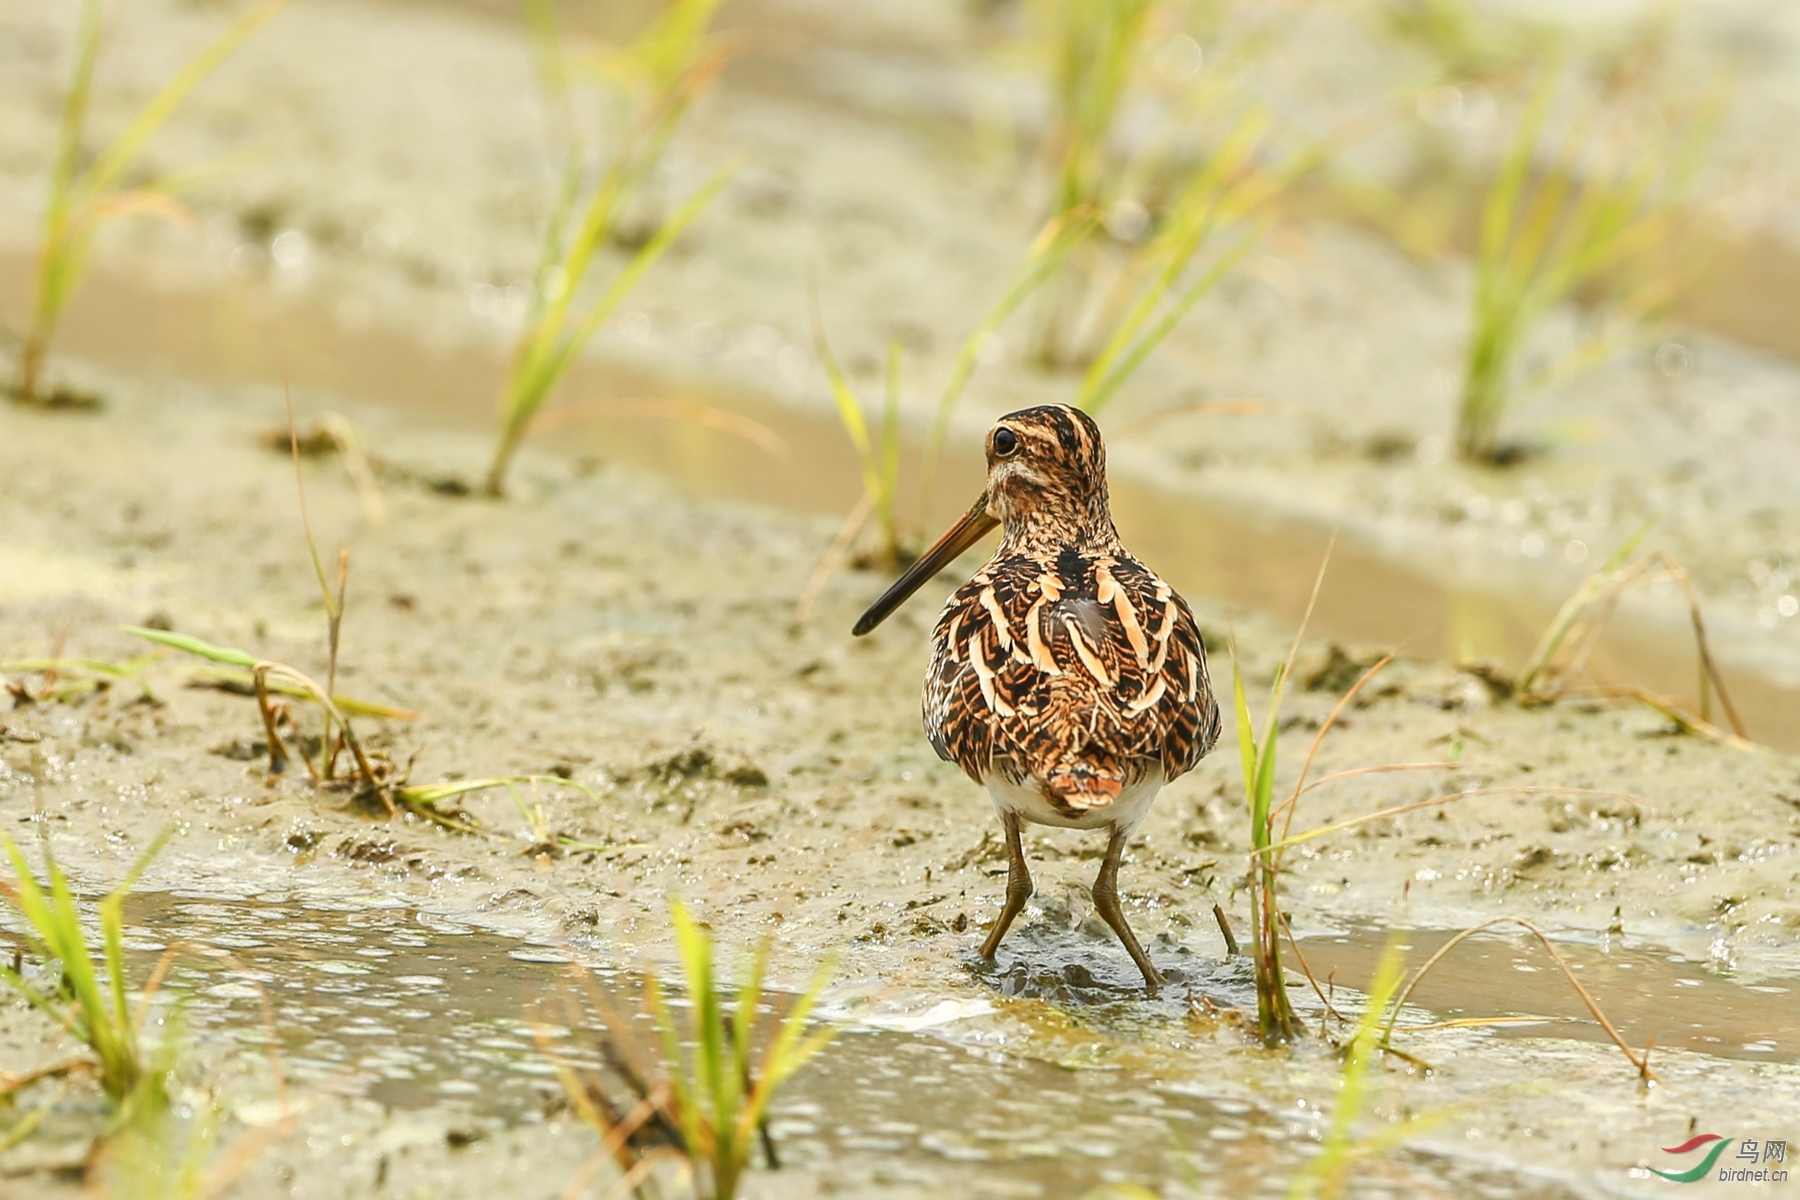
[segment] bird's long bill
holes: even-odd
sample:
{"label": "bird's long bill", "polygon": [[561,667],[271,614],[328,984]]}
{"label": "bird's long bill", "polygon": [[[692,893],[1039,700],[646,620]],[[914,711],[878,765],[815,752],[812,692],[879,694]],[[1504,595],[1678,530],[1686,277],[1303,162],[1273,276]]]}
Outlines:
{"label": "bird's long bill", "polygon": [[934,544],[859,618],[852,631],[856,637],[870,632],[902,605],[913,593],[999,524],[998,519],[987,513],[985,492],[958,521]]}

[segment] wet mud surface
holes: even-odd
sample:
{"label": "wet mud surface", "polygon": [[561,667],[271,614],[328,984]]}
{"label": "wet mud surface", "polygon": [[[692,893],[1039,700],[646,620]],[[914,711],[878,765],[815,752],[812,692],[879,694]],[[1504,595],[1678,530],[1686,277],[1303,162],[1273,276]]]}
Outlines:
{"label": "wet mud surface", "polygon": [[[147,673],[155,704],[127,686],[7,711],[0,800],[27,841],[46,834],[85,887],[102,891],[165,823],[178,832],[145,879],[141,955],[181,937],[234,955],[178,970],[196,1025],[260,1037],[258,985],[276,1007],[294,1092],[320,1096],[298,1135],[273,1141],[241,1188],[255,1196],[285,1169],[374,1195],[379,1146],[410,1145],[408,1167],[460,1194],[546,1138],[572,1178],[593,1143],[563,1115],[543,1116],[544,1061],[525,1023],[558,1019],[557,959],[573,952],[614,977],[671,963],[664,895],[683,894],[731,947],[773,934],[783,981],[798,987],[820,956],[838,956],[830,1014],[852,1031],[791,1099],[860,1115],[844,1127],[793,1109],[796,1169],[758,1178],[773,1193],[927,1194],[963,1162],[991,1162],[997,1187],[1063,1195],[1054,1179],[1125,1176],[1208,1195],[1287,1176],[1330,1110],[1337,1062],[1324,1042],[1281,1057],[1253,1049],[1239,1018],[1247,1002],[1243,961],[1226,962],[1211,904],[1243,922],[1236,766],[1218,753],[1161,797],[1121,875],[1132,924],[1182,987],[1149,1004],[1084,896],[1101,848],[1078,834],[1035,831],[1028,842],[1040,893],[990,969],[972,951],[1001,898],[1005,866],[988,803],[919,737],[916,692],[928,619],[946,579],[871,640],[844,634],[882,579],[853,572],[831,581],[807,621],[793,607],[833,522],[683,498],[653,473],[529,456],[510,501],[449,498],[422,484],[385,484],[388,522],[376,526],[335,462],[305,466],[312,519],[323,545],[353,552],[339,688],[426,714],[424,724],[364,722],[366,739],[427,781],[508,773],[567,773],[597,795],[543,786],[466,798],[480,836],[365,813],[297,778],[269,776],[250,699],[187,685],[191,668],[166,658]],[[1535,919],[1560,938],[1637,1045],[1654,1035],[1663,1086],[1644,1098],[1618,1051],[1559,1025],[1402,1033],[1433,1075],[1389,1071],[1370,1120],[1484,1096],[1481,1120],[1457,1115],[1369,1173],[1367,1186],[1461,1195],[1466,1172],[1505,1195],[1632,1194],[1631,1174],[1688,1119],[1772,1122],[1795,1084],[1787,991],[1794,968],[1793,850],[1800,841],[1800,770],[1789,760],[1672,736],[1644,710],[1512,709],[1458,670],[1405,660],[1321,744],[1314,775],[1383,762],[1442,762],[1461,745],[1462,767],[1349,778],[1303,798],[1300,825],[1321,824],[1463,787],[1580,788],[1629,795],[1482,794],[1306,843],[1291,857],[1287,900],[1313,968],[1349,1012],[1384,926],[1446,929],[1504,913]],[[12,414],[3,446],[5,657],[62,652],[119,661],[137,649],[115,626],[159,616],[179,630],[322,671],[325,634],[286,459],[261,443],[282,410],[268,391],[157,390],[117,380],[115,409],[96,421]],[[965,1122],[920,1121],[967,1077],[1024,1104],[1045,1085],[1078,1096],[1097,1156],[1041,1161]],[[1528,949],[1502,941],[1469,946],[1454,988],[1422,994],[1416,1024],[1463,1015],[1577,1016]],[[464,471],[485,443],[470,434],[409,428],[414,478]],[[1253,687],[1265,683],[1290,633],[1241,613],[1232,618]],[[266,1056],[236,1053],[225,1076],[248,1118],[272,1119]],[[1133,1110],[1147,1095],[1184,1110],[1136,1142],[1087,1113]],[[1335,693],[1300,689],[1289,702],[1294,765]],[[42,1024],[8,1008],[15,1067],[42,1060]],[[12,1153],[14,1178],[55,1191],[42,1139]],[[1699,1012],[1659,1001],[1684,978],[1707,988]],[[360,1159],[315,1148],[347,1128],[369,1145]],[[1572,1096],[1606,1114],[1604,1143],[1571,1114]],[[1301,683],[1333,664],[1326,645],[1305,650]],[[1226,613],[1195,597],[1209,639],[1227,629]],[[1082,1144],[1042,1108],[1046,1139]],[[545,854],[546,830],[589,848]],[[865,1079],[898,1071],[891,1102]],[[1412,963],[1436,943],[1414,933]]]}
{"label": "wet mud surface", "polygon": [[[841,572],[802,617],[796,604],[858,486],[811,374],[803,305],[805,265],[823,263],[838,348],[861,381],[895,332],[934,380],[1023,244],[1017,201],[931,113],[982,77],[945,16],[871,5],[781,61],[731,75],[671,168],[677,186],[746,144],[757,161],[602,339],[571,390],[618,399],[652,389],[749,407],[788,441],[786,460],[695,425],[618,420],[571,428],[525,454],[506,502],[459,496],[486,463],[485,413],[550,178],[518,28],[478,6],[313,2],[287,13],[282,53],[232,64],[165,145],[184,162],[236,147],[246,103],[278,127],[279,164],[199,193],[201,235],[138,227],[114,240],[71,318],[61,371],[107,399],[94,417],[0,410],[0,663],[59,654],[120,662],[145,649],[117,626],[152,623],[322,673],[326,633],[287,458],[267,449],[290,370],[303,423],[330,409],[350,417],[382,462],[379,509],[327,457],[303,467],[320,550],[352,552],[339,690],[427,718],[361,724],[368,743],[422,782],[523,773],[571,778],[461,800],[469,834],[367,811],[289,771],[272,777],[252,701],[208,686],[171,655],[130,683],[54,699],[34,672],[0,715],[0,821],[24,845],[48,837],[87,895],[103,893],[163,827],[176,830],[129,913],[138,967],[179,946],[168,996],[186,997],[190,1087],[219,1095],[226,1141],[255,1147],[238,1196],[557,1196],[595,1148],[564,1106],[539,1036],[579,1057],[564,1002],[573,958],[630,1006],[640,970],[673,973],[665,898],[685,896],[729,948],[771,937],[784,987],[836,960],[826,1013],[843,1034],[782,1096],[774,1127],[787,1167],[755,1175],[752,1196],[1068,1195],[1124,1179],[1176,1196],[1278,1195],[1327,1131],[1340,1065],[1329,1038],[1274,1055],[1252,1044],[1245,961],[1226,959],[1213,904],[1244,928],[1245,823],[1229,745],[1163,794],[1120,875],[1130,920],[1174,986],[1151,1003],[1087,897],[1102,847],[1077,833],[1033,830],[1027,842],[1039,893],[991,967],[973,954],[1004,890],[1005,859],[986,797],[932,753],[918,730],[917,687],[943,578],[868,640],[847,629],[885,579]],[[1579,431],[1521,472],[1476,472],[1442,462],[1461,268],[1412,262],[1363,230],[1298,225],[1255,254],[1123,400],[1109,429],[1124,540],[1190,596],[1223,687],[1233,632],[1256,696],[1285,652],[1329,529],[1345,527],[1345,563],[1327,579],[1325,636],[1306,644],[1283,726],[1283,790],[1342,688],[1386,649],[1405,651],[1321,743],[1313,776],[1399,762],[1433,767],[1346,778],[1301,799],[1296,830],[1460,790],[1476,794],[1302,844],[1287,860],[1286,904],[1318,984],[1351,1019],[1390,930],[1416,966],[1454,929],[1504,914],[1540,923],[1663,1082],[1647,1092],[1532,943],[1498,934],[1462,946],[1418,992],[1360,1131],[1431,1117],[1356,1169],[1355,1196],[1652,1196],[1660,1150],[1702,1127],[1780,1139],[1800,1109],[1800,763],[1680,736],[1652,711],[1572,702],[1521,711],[1456,661],[1517,654],[1580,575],[1649,513],[1698,578],[1758,736],[1792,745],[1796,558],[1794,366],[1772,354],[1680,332],[1686,358],[1626,356],[1567,398]],[[0,5],[0,102],[20,133],[0,165],[0,313],[15,324],[62,28],[39,5]],[[80,1092],[0,1163],[5,1195],[74,1196],[102,1111]],[[1608,665],[1654,687],[1690,671],[1673,594],[1626,605],[1636,647]],[[968,443],[991,414],[1068,391],[1020,363],[1016,345],[985,367],[953,440]],[[24,1070],[70,1050],[11,999],[0,1005],[0,1070]],[[1226,396],[1268,402],[1252,417],[1136,423],[1163,403]],[[120,81],[151,79],[182,42],[119,40]],[[400,66],[416,91],[404,104],[345,82]],[[302,270],[274,262],[271,237],[292,229],[311,247]],[[967,455],[952,458],[945,510],[976,486]],[[1545,1024],[1415,1028],[1481,1016],[1544,1017]],[[185,37],[200,10],[145,1]],[[1324,1007],[1297,974],[1293,999],[1314,1030]],[[756,8],[817,35],[811,8]],[[936,395],[908,384],[909,418]]]}

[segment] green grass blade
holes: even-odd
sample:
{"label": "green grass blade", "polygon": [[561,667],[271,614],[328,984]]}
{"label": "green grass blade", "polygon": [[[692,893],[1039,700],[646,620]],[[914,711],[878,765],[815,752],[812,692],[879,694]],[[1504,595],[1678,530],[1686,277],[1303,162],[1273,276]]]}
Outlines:
{"label": "green grass blade", "polygon": [[881,449],[881,490],[877,499],[878,515],[889,551],[897,551],[896,510],[900,451],[899,436],[902,348],[898,337],[890,340],[887,366]]}
{"label": "green grass blade", "polygon": [[1399,934],[1393,934],[1389,940],[1370,987],[1367,1002],[1348,1046],[1340,1075],[1338,1098],[1320,1151],[1292,1181],[1288,1194],[1290,1200],[1300,1200],[1313,1195],[1336,1196],[1353,1157],[1362,1152],[1353,1138],[1354,1125],[1367,1105],[1370,1090],[1369,1067],[1379,1053],[1380,1027],[1384,1013],[1394,997],[1401,980],[1404,956],[1399,947]]}
{"label": "green grass blade", "polygon": [[126,625],[119,627],[122,631],[191,655],[213,661],[246,668],[254,668],[264,660],[240,650],[217,646],[192,636],[166,631]]}
{"label": "green grass blade", "polygon": [[1234,709],[1243,780],[1248,811],[1254,818],[1258,762],[1253,722],[1248,705],[1241,664],[1238,657],[1234,638],[1230,643],[1230,653],[1233,669]]}
{"label": "green grass blade", "polygon": [[285,7],[289,0],[264,0],[242,14],[177,72],[138,113],[125,130],[107,147],[81,181],[81,190],[91,196],[96,196],[113,186],[129,169],[148,140],[173,113],[190,92]]}
{"label": "green grass blade", "polygon": [[676,899],[671,901],[671,913],[683,966],[693,1024],[692,1029],[695,1041],[694,1088],[696,1095],[704,1099],[709,1109],[709,1123],[714,1135],[731,1120],[725,1102],[727,1049],[724,1044],[725,1032],[713,970],[711,940],[683,903]]}
{"label": "green grass blade", "polygon": [[395,794],[396,799],[406,803],[432,806],[454,797],[518,784],[543,783],[573,788],[598,801],[599,795],[588,787],[566,777],[550,775],[523,775],[517,776],[457,780],[425,785],[412,785],[398,789]]}
{"label": "green grass blade", "polygon": [[559,379],[574,357],[579,354],[598,329],[651,268],[704,210],[732,176],[735,168],[729,168],[716,175],[685,201],[658,229],[655,235],[637,251],[625,268],[613,281],[573,333],[560,345],[550,363],[551,379]]}
{"label": "green grass blade", "polygon": [[815,350],[825,374],[839,418],[857,454],[865,488],[873,501],[880,503],[880,469],[862,408],[830,345],[815,295],[812,307]]}
{"label": "green grass blade", "polygon": [[1099,221],[1090,213],[1076,209],[1051,218],[1039,232],[1004,293],[962,345],[948,381],[940,398],[928,439],[926,455],[926,485],[921,500],[928,503],[935,477],[936,464],[954,411],[979,360],[979,354],[988,337],[1048,279],[1058,271],[1070,254],[1099,228]]}

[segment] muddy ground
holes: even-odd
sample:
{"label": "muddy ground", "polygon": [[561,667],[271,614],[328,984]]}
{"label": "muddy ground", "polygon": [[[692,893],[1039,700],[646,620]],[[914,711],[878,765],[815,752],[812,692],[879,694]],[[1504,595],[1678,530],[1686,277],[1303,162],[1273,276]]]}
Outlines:
{"label": "muddy ground", "polygon": [[[437,1012],[375,939],[466,938],[452,1007],[503,963],[573,954],[598,967],[672,969],[665,898],[684,895],[735,950],[772,935],[786,986],[835,961],[829,1012],[850,1031],[779,1114],[795,1168],[753,1180],[758,1195],[1076,1194],[1103,1179],[1137,1179],[1171,1195],[1276,1192],[1324,1132],[1337,1072],[1328,1043],[1267,1055],[1220,1009],[1244,1004],[1242,960],[1226,962],[1212,904],[1245,926],[1239,773],[1229,743],[1161,797],[1123,872],[1132,923],[1180,986],[1155,1005],[1138,999],[1129,963],[1087,910],[1099,846],[1076,833],[1033,832],[1038,900],[991,970],[972,955],[1005,876],[989,805],[920,736],[916,691],[943,578],[869,640],[846,632],[883,579],[840,573],[803,618],[796,603],[838,521],[692,494],[608,451],[607,433],[528,450],[504,503],[447,494],[480,474],[488,444],[463,401],[485,403],[552,176],[518,27],[478,6],[312,2],[225,70],[156,145],[172,162],[202,160],[264,138],[274,159],[196,192],[202,234],[136,226],[104,245],[97,280],[128,278],[151,298],[112,310],[103,284],[78,304],[60,374],[107,401],[96,416],[0,410],[0,663],[58,653],[120,662],[144,648],[117,626],[148,622],[322,672],[325,631],[289,463],[264,443],[284,419],[276,356],[220,340],[215,362],[122,351],[162,295],[272,296],[324,316],[340,337],[294,350],[301,417],[343,411],[382,461],[383,522],[330,457],[307,463],[307,496],[323,552],[352,551],[340,690],[427,718],[363,726],[371,745],[423,781],[524,773],[566,776],[593,792],[539,785],[540,829],[499,790],[460,803],[473,834],[365,811],[266,765],[250,700],[188,684],[191,664],[167,656],[134,685],[52,702],[41,674],[11,673],[26,695],[0,716],[0,803],[24,843],[46,833],[84,889],[103,891],[165,825],[177,833],[143,880],[134,954],[192,938],[175,986],[193,998],[189,1085],[219,1093],[228,1141],[252,1132],[243,1196],[558,1195],[595,1145],[565,1110],[483,1105],[480,1073],[406,1091],[379,1035],[330,1056],[289,1047],[300,1128],[284,1131],[255,996],[294,986],[280,1026],[356,1024],[345,1004],[409,1005],[408,1043],[429,1060]],[[1645,1172],[1694,1129],[1776,1140],[1797,1108],[1800,764],[1676,735],[1648,709],[1516,708],[1456,666],[1402,658],[1322,743],[1313,775],[1402,762],[1460,765],[1346,779],[1304,797],[1297,830],[1451,791],[1501,788],[1308,843],[1290,858],[1287,899],[1305,953],[1349,1011],[1387,928],[1410,929],[1415,963],[1439,931],[1512,914],[1556,936],[1663,1080],[1648,1093],[1594,1025],[1412,1031],[1400,1043],[1434,1072],[1387,1063],[1365,1132],[1426,1113],[1434,1119],[1358,1175],[1366,1195],[1639,1195],[1667,1186]],[[1520,576],[1554,596],[1653,510],[1662,540],[1698,571],[1723,652],[1782,676],[1794,639],[1796,374],[1780,357],[1686,330],[1624,358],[1521,423],[1555,448],[1510,474],[1441,462],[1465,277],[1454,261],[1418,263],[1364,229],[1296,218],[1249,259],[1117,408],[1116,473],[1345,528],[1400,558],[1478,580]],[[906,403],[917,414],[1030,231],[1030,202],[945,110],[994,82],[954,15],[869,6],[836,24],[801,6],[768,6],[780,55],[733,69],[673,158],[675,193],[741,149],[750,157],[717,208],[598,343],[599,362],[731,386],[816,412],[803,294],[817,270],[841,353],[863,380],[894,333],[919,363]],[[2,5],[0,101],[12,123],[0,169],[0,262],[24,264],[66,32],[53,6]],[[1494,942],[1428,1004],[1441,1015],[1581,1015],[1525,942]],[[205,33],[205,8],[144,2],[112,49],[102,124]],[[0,1157],[7,1195],[72,1195],[100,1117],[77,1091],[37,1135]],[[1286,787],[1338,691],[1389,645],[1336,647],[1309,641],[1284,732]],[[1256,696],[1287,649],[1292,625],[1192,593],[1223,687],[1233,629]],[[972,391],[957,437],[971,442],[992,413],[1069,392],[1021,364],[1016,331]],[[528,1077],[544,1063],[528,1032],[450,1013],[442,1024],[444,1062],[482,1046]],[[48,1026],[14,1002],[0,1010],[0,1070],[45,1062]],[[1127,427],[1163,403],[1206,397],[1268,401],[1256,415]],[[349,338],[438,348],[361,374],[321,367]],[[527,1020],[566,989],[544,963],[486,999]],[[385,402],[470,360],[437,411]],[[1779,127],[1779,66],[1751,79]],[[842,464],[798,459],[766,470],[847,477]],[[291,230],[307,252],[284,267],[268,249]],[[293,934],[244,934],[277,907]]]}
{"label": "muddy ground", "polygon": [[[1800,440],[1800,374],[1775,339],[1729,341],[1730,322],[1665,326],[1624,340],[1610,361],[1520,405],[1507,435],[1538,452],[1526,471],[1468,470],[1446,453],[1467,319],[1468,266],[1454,255],[1416,257],[1346,214],[1337,193],[1482,170],[1510,113],[1504,97],[1473,89],[1447,121],[1428,104],[1392,102],[1443,77],[1445,61],[1388,35],[1375,7],[1350,4],[1240,13],[1215,33],[1229,47],[1238,21],[1269,20],[1272,47],[1246,76],[1241,99],[1271,104],[1288,145],[1361,116],[1312,196],[1285,206],[1270,233],[1130,384],[1109,414],[1116,460],[1144,480],[1357,532],[1437,577],[1560,594],[1645,521],[1707,589],[1720,652],[1794,687],[1800,680],[1800,500],[1786,450]],[[890,338],[907,347],[903,402],[923,422],[964,340],[999,294],[1036,227],[1043,188],[1030,151],[1044,106],[1005,10],[983,21],[956,5],[863,4],[842,9],[773,1],[725,8],[743,52],[675,144],[653,202],[667,206],[731,163],[738,166],[724,195],[599,340],[606,357],[826,411],[829,398],[813,359],[805,296],[814,278],[839,354],[872,397]],[[330,314],[340,327],[452,346],[504,347],[519,315],[558,174],[523,35],[509,5],[320,1],[296,6],[195,95],[150,149],[146,178],[181,164],[243,160],[190,192],[198,228],[136,223],[108,240],[152,254],[134,273],[172,291],[255,277]],[[1791,9],[1761,0],[1736,0],[1683,13],[1671,42],[1678,88],[1728,76],[1737,90],[1709,165],[1704,207],[1769,266],[1773,280],[1722,278],[1697,308],[1783,312],[1795,303],[1775,264],[1791,262],[1798,34]],[[0,160],[0,238],[21,278],[53,141],[67,24],[53,7],[0,4],[0,99],[16,130]],[[132,9],[109,51],[95,128],[113,128],[212,28],[205,8],[169,0]],[[991,342],[961,415],[970,437],[1000,411],[1072,396],[1076,381],[1029,365],[1038,316],[1027,312]],[[1577,46],[1616,45],[1629,27],[1629,5],[1572,5],[1554,16]],[[1567,312],[1551,320],[1531,352],[1540,367],[1569,349],[1584,319]],[[1138,422],[1158,411],[1205,399],[1256,403],[1255,413]],[[568,6],[575,37],[622,20],[577,4]],[[1432,653],[1497,652],[1464,630]],[[1674,593],[1637,600],[1647,615],[1680,618]],[[278,357],[308,382],[292,345],[262,362],[264,380]],[[100,360],[126,361],[104,333],[91,339]],[[1501,5],[1495,13],[1543,19],[1541,5]],[[232,345],[216,352],[214,370],[249,353]]]}
{"label": "muddy ground", "polygon": [[[1279,1108],[1329,1096],[1330,1063],[1317,1048],[1271,1059],[1228,1023],[1190,1025],[1166,1005],[1129,1014],[1129,963],[1081,917],[1098,845],[1073,833],[1034,833],[1040,903],[995,973],[976,969],[971,950],[999,900],[1004,869],[986,800],[921,740],[915,694],[940,581],[875,638],[851,641],[846,627],[882,582],[866,573],[838,577],[803,622],[794,599],[832,531],[828,522],[681,499],[648,473],[529,455],[513,498],[497,504],[389,484],[387,525],[368,524],[355,490],[334,463],[307,468],[312,520],[324,546],[353,552],[341,689],[428,716],[369,736],[420,780],[513,773],[564,773],[596,792],[541,791],[547,829],[608,850],[533,855],[528,824],[501,792],[467,801],[482,836],[372,817],[252,757],[261,731],[247,698],[184,686],[180,662],[150,672],[155,704],[120,686],[75,703],[21,704],[6,714],[4,802],[28,840],[44,831],[82,882],[99,889],[165,824],[178,831],[141,886],[151,892],[243,898],[315,888],[379,898],[553,943],[575,935],[598,962],[669,962],[665,896],[689,897],[728,946],[774,934],[786,983],[835,954],[834,1005],[849,1019],[916,1017],[954,1036],[1060,1061],[1076,1042],[1159,1081]],[[1466,769],[1350,779],[1305,798],[1299,828],[1467,786],[1575,787],[1629,793],[1628,798],[1492,793],[1314,842],[1294,860],[1288,899],[1300,929],[1315,935],[1377,925],[1452,927],[1507,913],[1576,941],[1663,945],[1732,979],[1779,986],[1795,964],[1794,847],[1800,838],[1800,771],[1791,760],[1670,736],[1653,714],[1498,706],[1474,676],[1402,662],[1321,747],[1316,774],[1375,764],[1444,761],[1460,745]],[[148,620],[320,672],[325,624],[305,552],[290,465],[260,441],[281,417],[272,393],[171,392],[114,379],[109,413],[90,419],[8,412],[2,455],[5,658],[64,652],[119,661],[139,648],[115,627]],[[1392,1113],[1480,1093],[1483,1110],[1423,1139],[1545,1171],[1559,1185],[1629,1190],[1622,1174],[1683,1123],[1775,1121],[1796,1081],[1788,1067],[1670,1050],[1656,1059],[1668,1085],[1646,1098],[1612,1049],[1570,1041],[1498,1040],[1464,1032],[1415,1035],[1439,1075],[1394,1078],[1377,1111]],[[1129,916],[1156,953],[1204,994],[1223,950],[1209,910],[1217,900],[1244,922],[1235,757],[1226,750],[1166,791],[1127,861]],[[304,1194],[348,1194],[375,1179],[369,1156],[429,1117],[325,1100],[318,1129],[356,1128],[367,1152],[327,1155],[324,1133],[277,1141],[255,1168],[250,1195],[295,1169]],[[553,1123],[516,1127],[454,1154],[432,1135],[411,1165],[442,1194],[476,1194],[514,1149],[538,1157],[544,1137],[573,1174],[584,1136]],[[413,428],[405,468],[426,479],[467,469],[482,440]],[[1234,622],[1253,685],[1266,681],[1289,633],[1240,613]],[[1295,694],[1286,710],[1295,754],[1334,699],[1326,689]],[[14,1152],[21,1186],[49,1187],[28,1145]],[[1195,598],[1210,640],[1223,640],[1229,615]],[[1595,1145],[1589,1104],[1606,1106],[1608,1141]],[[1497,979],[1485,1000],[1495,1011],[1520,1008]],[[1639,1044],[1656,1034],[1655,1010],[1624,1031]],[[11,1069],[43,1055],[17,1031]],[[1307,649],[1307,675],[1332,665],[1327,648]],[[42,1030],[15,1004],[8,1023]]]}

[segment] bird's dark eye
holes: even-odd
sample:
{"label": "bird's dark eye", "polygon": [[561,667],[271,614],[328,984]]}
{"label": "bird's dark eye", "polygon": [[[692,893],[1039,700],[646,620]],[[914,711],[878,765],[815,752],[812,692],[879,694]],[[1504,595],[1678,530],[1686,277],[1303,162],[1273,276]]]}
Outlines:
{"label": "bird's dark eye", "polygon": [[995,432],[993,442],[994,450],[997,455],[1002,457],[1009,456],[1017,451],[1019,444],[1018,437],[1009,429],[1002,427]]}

